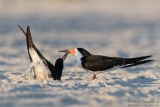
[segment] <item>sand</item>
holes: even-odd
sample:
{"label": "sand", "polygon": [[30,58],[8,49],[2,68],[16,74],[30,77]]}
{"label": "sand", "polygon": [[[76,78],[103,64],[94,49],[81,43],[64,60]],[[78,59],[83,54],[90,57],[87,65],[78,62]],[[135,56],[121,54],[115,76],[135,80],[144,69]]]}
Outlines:
{"label": "sand", "polygon": [[[154,1],[145,0],[139,1],[128,1],[124,0],[116,1],[89,1],[91,0],[83,1],[74,1],[70,0],[66,1],[57,1],[53,0],[39,1],[23,1],[19,0],[13,1],[8,1],[2,0],[0,3],[0,60],[0,107],[107,107],[132,107],[147,106],[160,107],[160,43],[160,1]],[[55,60],[63,55],[63,53],[58,53],[58,50],[64,49],[81,47],[86,49],[90,52],[96,54],[108,56],[129,57],[135,57],[148,55],[152,55],[152,59],[156,60],[154,62],[126,69],[118,69],[97,74],[97,79],[93,80],[92,79],[93,74],[85,71],[79,67],[76,61],[76,57],[69,54],[64,64],[64,67],[62,81],[54,80],[50,79],[47,84],[45,80],[35,80],[29,81],[26,76],[25,72],[29,67],[30,64],[26,46],[26,42],[25,37],[17,26],[18,23],[24,30],[28,25],[30,26],[34,44],[48,60],[54,64]]]}

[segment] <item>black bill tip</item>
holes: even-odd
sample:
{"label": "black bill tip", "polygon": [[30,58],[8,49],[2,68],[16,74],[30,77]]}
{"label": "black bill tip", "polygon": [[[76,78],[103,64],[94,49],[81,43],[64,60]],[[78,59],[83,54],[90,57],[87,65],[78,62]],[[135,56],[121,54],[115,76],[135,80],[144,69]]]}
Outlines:
{"label": "black bill tip", "polygon": [[63,62],[65,60],[68,54],[68,52],[62,56]]}

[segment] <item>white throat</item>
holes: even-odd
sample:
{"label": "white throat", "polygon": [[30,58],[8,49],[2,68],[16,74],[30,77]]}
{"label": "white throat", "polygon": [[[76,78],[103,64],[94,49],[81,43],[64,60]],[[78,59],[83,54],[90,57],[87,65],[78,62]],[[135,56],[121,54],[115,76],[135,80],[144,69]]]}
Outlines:
{"label": "white throat", "polygon": [[82,67],[81,62],[81,58],[83,57],[81,53],[76,49],[74,49],[76,53],[74,54],[76,55],[78,64]]}

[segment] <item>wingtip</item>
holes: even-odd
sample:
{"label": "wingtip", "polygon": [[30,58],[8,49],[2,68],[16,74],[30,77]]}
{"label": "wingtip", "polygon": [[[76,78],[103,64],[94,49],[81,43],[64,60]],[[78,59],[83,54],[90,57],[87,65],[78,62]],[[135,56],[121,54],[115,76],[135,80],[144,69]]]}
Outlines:
{"label": "wingtip", "polygon": [[147,56],[150,57],[152,57],[152,55]]}
{"label": "wingtip", "polygon": [[123,66],[120,68],[126,68],[139,65],[151,62],[155,61],[153,60],[142,60],[144,61],[140,61],[133,64],[125,65],[127,66]]}
{"label": "wingtip", "polygon": [[31,35],[30,27],[28,25],[27,27],[27,31],[26,32],[28,33],[26,33],[28,45],[29,47],[33,47],[33,43]]}
{"label": "wingtip", "polygon": [[17,25],[21,30],[21,28],[17,23]]}
{"label": "wingtip", "polygon": [[27,26],[27,30],[30,30],[30,28],[31,27]]}
{"label": "wingtip", "polygon": [[27,34],[30,35],[31,35],[30,27],[28,25],[27,27]]}
{"label": "wingtip", "polygon": [[152,55],[149,55],[144,57],[146,58],[144,59],[152,57]]}
{"label": "wingtip", "polygon": [[141,60],[142,60],[152,57],[152,55],[148,55],[149,56],[136,57],[139,58]]}
{"label": "wingtip", "polygon": [[17,25],[23,33],[26,37],[26,32],[17,24]]}

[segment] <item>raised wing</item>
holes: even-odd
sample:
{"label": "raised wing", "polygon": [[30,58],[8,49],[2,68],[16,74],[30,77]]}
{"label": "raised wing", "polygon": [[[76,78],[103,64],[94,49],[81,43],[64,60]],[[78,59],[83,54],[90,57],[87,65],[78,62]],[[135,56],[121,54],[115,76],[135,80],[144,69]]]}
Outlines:
{"label": "raised wing", "polygon": [[30,62],[32,62],[32,59],[29,52],[29,47],[31,47],[35,50],[38,55],[43,61],[46,66],[50,71],[54,79],[59,79],[60,81],[61,75],[60,77],[57,73],[57,71],[54,65],[51,64],[40,52],[36,47],[32,41],[31,36],[30,29],[28,25],[26,33],[27,32],[26,34],[25,32],[18,24],[17,26],[19,27],[26,37],[27,47],[29,58],[30,58]]}
{"label": "raised wing", "polygon": [[[29,52],[29,47],[32,47],[37,53],[38,55],[41,59],[45,59],[45,58],[36,47],[32,41],[30,30],[29,26],[27,27],[27,31],[25,31],[28,33],[25,33],[25,32],[18,24],[17,26],[19,27],[26,37],[27,48],[29,57],[31,62],[32,62],[32,59]],[[30,36],[29,38],[27,37]],[[29,46],[29,45],[30,45],[31,46]]]}

